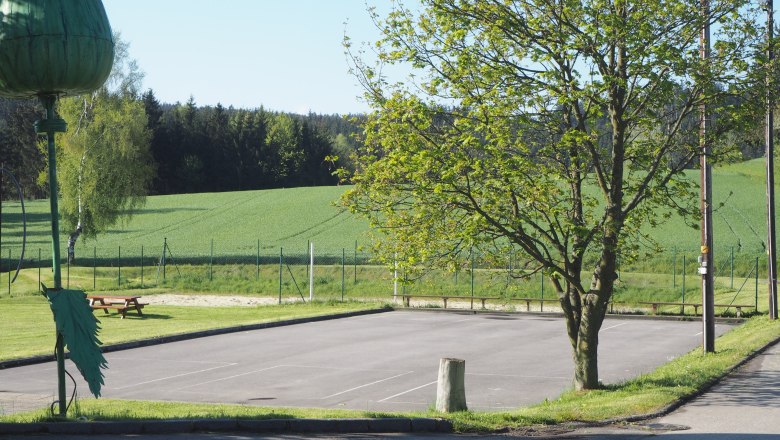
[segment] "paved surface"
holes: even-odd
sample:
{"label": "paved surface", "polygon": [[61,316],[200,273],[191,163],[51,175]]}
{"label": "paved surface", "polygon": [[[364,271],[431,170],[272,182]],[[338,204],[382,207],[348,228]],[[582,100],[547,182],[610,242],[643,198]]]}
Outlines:
{"label": "paved surface", "polygon": [[[480,314],[401,311],[210,337],[106,354],[109,362],[103,395],[108,398],[234,403],[273,406],[343,408],[398,411],[427,409],[435,400],[438,363],[443,356],[466,359],[466,389],[469,408],[480,410],[497,410],[527,405],[554,397],[571,385],[573,366],[562,318],[516,314]],[[606,320],[601,331],[600,354],[601,380],[608,384],[646,372],[700,344],[701,323],[611,318]],[[0,400],[5,396],[28,396],[32,399],[53,398],[56,388],[55,364],[51,363],[0,370]],[[79,379],[79,396],[88,396],[87,386]],[[13,411],[14,403],[6,401],[5,412]],[[718,324],[718,334],[729,328]],[[75,367],[69,364],[69,370],[78,377]]]}

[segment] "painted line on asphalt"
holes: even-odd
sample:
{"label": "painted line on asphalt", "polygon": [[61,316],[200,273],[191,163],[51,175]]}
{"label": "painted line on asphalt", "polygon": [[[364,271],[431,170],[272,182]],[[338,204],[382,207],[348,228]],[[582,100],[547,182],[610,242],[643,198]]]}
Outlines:
{"label": "painted line on asphalt", "polygon": [[409,371],[404,373],[369,383],[355,387],[351,388],[347,390],[332,394],[328,396],[322,397],[321,400],[324,400],[330,398],[347,393],[353,391],[370,386],[390,380],[403,376],[413,373],[413,371]]}
{"label": "painted line on asphalt", "polygon": [[170,376],[155,379],[117,388],[112,388],[115,390],[121,390],[136,387],[140,385],[144,385],[148,384],[187,376],[201,373],[231,366],[238,365],[237,363],[232,363],[234,364],[229,364],[196,371]]}
{"label": "painted line on asphalt", "polygon": [[618,324],[612,326],[601,329],[601,331],[604,331],[612,329],[618,327],[628,324],[629,323],[626,322]]}
{"label": "painted line on asphalt", "polygon": [[378,402],[384,402],[386,401],[400,396],[426,387],[437,383],[439,381],[434,381],[402,392],[388,397],[377,401]]}
{"label": "painted line on asphalt", "polygon": [[239,374],[229,376],[211,380],[181,387],[176,389],[176,391],[199,386],[217,382],[236,378],[253,374],[277,368],[283,367],[283,365],[274,366],[265,368],[251,371]]}

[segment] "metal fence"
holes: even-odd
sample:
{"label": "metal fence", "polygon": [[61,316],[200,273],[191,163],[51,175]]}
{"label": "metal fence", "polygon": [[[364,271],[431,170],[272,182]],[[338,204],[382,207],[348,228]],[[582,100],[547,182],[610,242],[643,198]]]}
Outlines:
{"label": "metal fence", "polygon": [[[165,240],[161,243],[132,247],[105,248],[78,246],[75,261],[62,260],[62,280],[64,287],[95,291],[109,291],[162,288],[168,291],[242,293],[276,298],[280,301],[317,299],[388,298],[392,295],[440,295],[512,299],[525,298],[552,299],[556,297],[546,276],[521,270],[524,266],[508,255],[505,265],[473,253],[455,266],[457,270],[432,269],[412,274],[393,270],[374,261],[370,254],[354,246],[338,250],[318,251],[312,243],[269,249],[257,241],[234,247],[223,247],[211,239],[197,246],[192,243],[174,243]],[[614,301],[628,303],[647,301],[695,301],[700,292],[700,277],[697,272],[697,253],[672,250],[627,263],[620,261]],[[759,291],[765,292],[766,256],[736,252],[732,249],[716,254],[716,288],[722,302],[759,304]],[[52,285],[50,249],[35,248],[28,250],[21,263],[22,271],[16,282],[11,284],[19,258],[19,248],[0,249],[0,295],[29,294],[39,290],[41,284]],[[192,248],[200,248],[201,252],[191,252]]]}

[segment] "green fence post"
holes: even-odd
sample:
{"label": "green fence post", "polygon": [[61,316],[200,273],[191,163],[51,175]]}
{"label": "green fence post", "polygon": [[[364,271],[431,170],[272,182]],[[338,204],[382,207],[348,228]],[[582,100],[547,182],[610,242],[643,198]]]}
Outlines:
{"label": "green fence post", "polygon": [[[69,289],[69,273],[70,263],[70,259],[69,256],[66,260],[66,288]],[[10,262],[10,258],[9,256],[9,260]]]}
{"label": "green fence post", "polygon": [[93,290],[96,290],[96,246],[93,246]]}
{"label": "green fence post", "polygon": [[283,259],[283,249],[284,248],[280,247],[279,271],[279,304],[283,303],[282,302],[282,281]]}
{"label": "green fence post", "polygon": [[357,284],[357,247],[358,249],[357,241],[355,241],[354,252],[354,257],[353,261],[354,269],[354,280],[353,284]]}
{"label": "green fence post", "polygon": [[[309,255],[310,254],[311,244],[310,240],[307,240],[307,245],[305,255]],[[308,279],[309,275],[309,266],[307,263],[306,268],[306,276]]]}
{"label": "green fence post", "polygon": [[162,258],[162,262],[163,280],[165,283],[166,279],[166,265],[167,241],[167,237],[164,237],[164,242]]}
{"label": "green fence post", "polygon": [[676,248],[675,246],[673,249],[673,288],[676,288],[676,257],[677,253]]}
{"label": "green fence post", "polygon": [[256,264],[256,281],[259,281],[260,263],[260,241],[258,238],[257,243]]}
{"label": "green fence post", "polygon": [[471,293],[471,309],[473,309],[474,295],[474,259],[473,252],[470,252],[471,268],[471,285],[470,289]]}
{"label": "green fence post", "polygon": [[41,285],[41,259],[42,261],[41,254],[41,250],[39,247],[38,252],[38,265],[37,263],[38,269],[38,287],[40,292],[43,292]]}
{"label": "green fence post", "polygon": [[758,277],[759,259],[757,256],[755,259],[755,304],[754,304],[756,312],[758,311]]}
{"label": "green fence post", "polygon": [[682,301],[681,301],[684,305],[685,301],[685,295],[686,267],[686,255],[683,255],[682,260]]}
{"label": "green fence post", "polygon": [[540,311],[543,312],[544,300],[544,292],[545,294],[544,287],[544,272],[540,273],[541,283],[541,297],[542,301],[540,303]]}
{"label": "green fence post", "polygon": [[211,239],[210,244],[210,249],[209,270],[209,281],[213,281],[213,270],[212,266],[213,262],[213,239]]}
{"label": "green fence post", "polygon": [[344,301],[345,285],[345,250],[346,249],[342,248],[342,258],[341,262],[342,267],[341,288],[341,299],[342,303]]}
{"label": "green fence post", "polygon": [[144,247],[145,246],[141,245],[141,289],[145,288],[144,287]]}
{"label": "green fence post", "polygon": [[8,294],[10,298],[11,296],[11,278],[12,266],[11,262],[12,254],[10,247],[8,250]]}
{"label": "green fence post", "polygon": [[121,288],[121,246],[118,246],[118,289]]}
{"label": "green fence post", "polygon": [[734,287],[734,252],[733,245],[730,250],[730,266],[731,270],[730,279],[730,288],[733,289]]}

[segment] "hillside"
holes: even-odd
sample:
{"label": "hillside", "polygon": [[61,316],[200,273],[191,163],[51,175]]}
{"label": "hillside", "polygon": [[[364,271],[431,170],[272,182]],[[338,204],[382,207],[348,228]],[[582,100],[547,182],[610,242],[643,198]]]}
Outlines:
{"label": "hillside", "polygon": [[[146,206],[136,212],[128,222],[93,240],[79,243],[81,253],[93,247],[107,250],[122,247],[124,253],[136,253],[142,244],[148,252],[157,252],[166,237],[173,251],[182,254],[208,255],[213,238],[216,253],[254,253],[260,239],[261,252],[266,255],[276,253],[283,246],[286,253],[304,254],[309,239],[314,242],[318,253],[340,254],[342,248],[353,250],[356,240],[362,247],[368,244],[367,223],[336,207],[334,203],[347,187],[338,186],[159,196],[148,197]],[[714,222],[716,250],[722,257],[732,246],[735,252],[755,255],[764,253],[765,231],[765,198],[763,160],[758,159],[716,169],[714,175],[715,204],[725,203],[716,210]],[[681,218],[675,218],[651,231],[652,236],[666,249],[696,253],[700,240],[699,231],[686,226]],[[33,252],[42,247],[44,256],[49,252],[48,203],[45,199],[26,203],[29,223],[29,249]],[[2,248],[20,242],[19,203],[5,202],[3,207]],[[698,186],[698,171],[689,171],[691,185]],[[63,244],[68,237],[63,235]]]}

